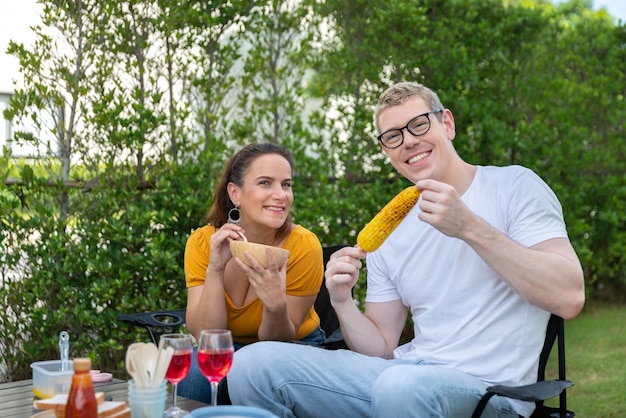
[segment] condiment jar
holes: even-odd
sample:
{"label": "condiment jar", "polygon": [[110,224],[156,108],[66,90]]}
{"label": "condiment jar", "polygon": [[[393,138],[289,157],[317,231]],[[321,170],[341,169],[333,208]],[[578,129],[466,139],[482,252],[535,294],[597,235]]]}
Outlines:
{"label": "condiment jar", "polygon": [[73,362],[74,373],[72,379],[71,386],[65,410],[65,418],[97,418],[97,413],[98,407],[92,380],[90,373],[91,365],[91,358],[75,358]]}

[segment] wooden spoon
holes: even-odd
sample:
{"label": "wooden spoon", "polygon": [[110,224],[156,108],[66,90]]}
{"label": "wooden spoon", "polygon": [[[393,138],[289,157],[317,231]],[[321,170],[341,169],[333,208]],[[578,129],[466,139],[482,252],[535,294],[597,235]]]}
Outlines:
{"label": "wooden spoon", "polygon": [[138,386],[143,386],[144,381],[144,377],[140,371],[137,359],[137,355],[142,349],[143,343],[133,343],[127,348],[125,360],[126,369],[129,374],[135,381]]}
{"label": "wooden spoon", "polygon": [[174,347],[167,347],[167,348],[159,350],[159,354],[156,367],[156,370],[154,374],[154,378],[153,383],[158,384],[164,379],[170,364],[172,358],[174,354]]}
{"label": "wooden spoon", "polygon": [[155,383],[161,383],[154,380],[157,365],[158,355],[158,349],[155,344],[151,343],[147,343],[143,346],[141,354],[146,375],[146,384],[151,385]]}

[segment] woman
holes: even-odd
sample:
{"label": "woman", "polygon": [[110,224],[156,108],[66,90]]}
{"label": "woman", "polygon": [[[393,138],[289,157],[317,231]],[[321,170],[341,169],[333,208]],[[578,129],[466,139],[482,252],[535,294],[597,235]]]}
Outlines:
{"label": "woman", "polygon": [[[317,237],[307,229],[293,223],[289,214],[293,201],[292,180],[293,162],[291,155],[281,146],[269,143],[247,145],[231,158],[215,190],[214,201],[207,218],[209,224],[193,232],[188,239],[185,252],[185,271],[188,293],[186,320],[189,331],[198,339],[202,329],[226,328],[231,330],[236,349],[259,340],[299,340],[315,346],[324,340],[324,334],[319,325],[319,319],[313,305],[323,279],[322,247]],[[248,241],[285,248],[291,253],[283,266],[277,266],[272,254],[268,252],[269,266],[265,269],[256,261],[249,267],[230,253],[230,240],[243,240],[242,233]],[[194,363],[188,377],[179,384],[179,395],[209,403],[211,398],[209,381],[199,372],[194,354]]]}

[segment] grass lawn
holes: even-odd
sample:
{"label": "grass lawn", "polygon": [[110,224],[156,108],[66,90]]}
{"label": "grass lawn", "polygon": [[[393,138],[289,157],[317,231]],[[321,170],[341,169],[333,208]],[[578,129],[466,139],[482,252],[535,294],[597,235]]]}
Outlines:
{"label": "grass lawn", "polygon": [[[626,305],[604,305],[589,303],[575,320],[566,321],[565,333],[567,377],[576,385],[567,391],[568,408],[576,413],[577,418],[610,418],[626,417]],[[547,379],[556,378],[557,373],[555,348],[547,370]],[[556,405],[551,400],[550,405]]]}

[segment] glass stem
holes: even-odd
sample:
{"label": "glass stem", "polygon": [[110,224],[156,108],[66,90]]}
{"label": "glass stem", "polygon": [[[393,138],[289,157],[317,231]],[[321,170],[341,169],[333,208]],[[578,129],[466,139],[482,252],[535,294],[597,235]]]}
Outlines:
{"label": "glass stem", "polygon": [[172,404],[175,408],[177,405],[177,383],[172,385]]}
{"label": "glass stem", "polygon": [[219,382],[211,381],[212,395],[212,406],[217,406],[217,395]]}

